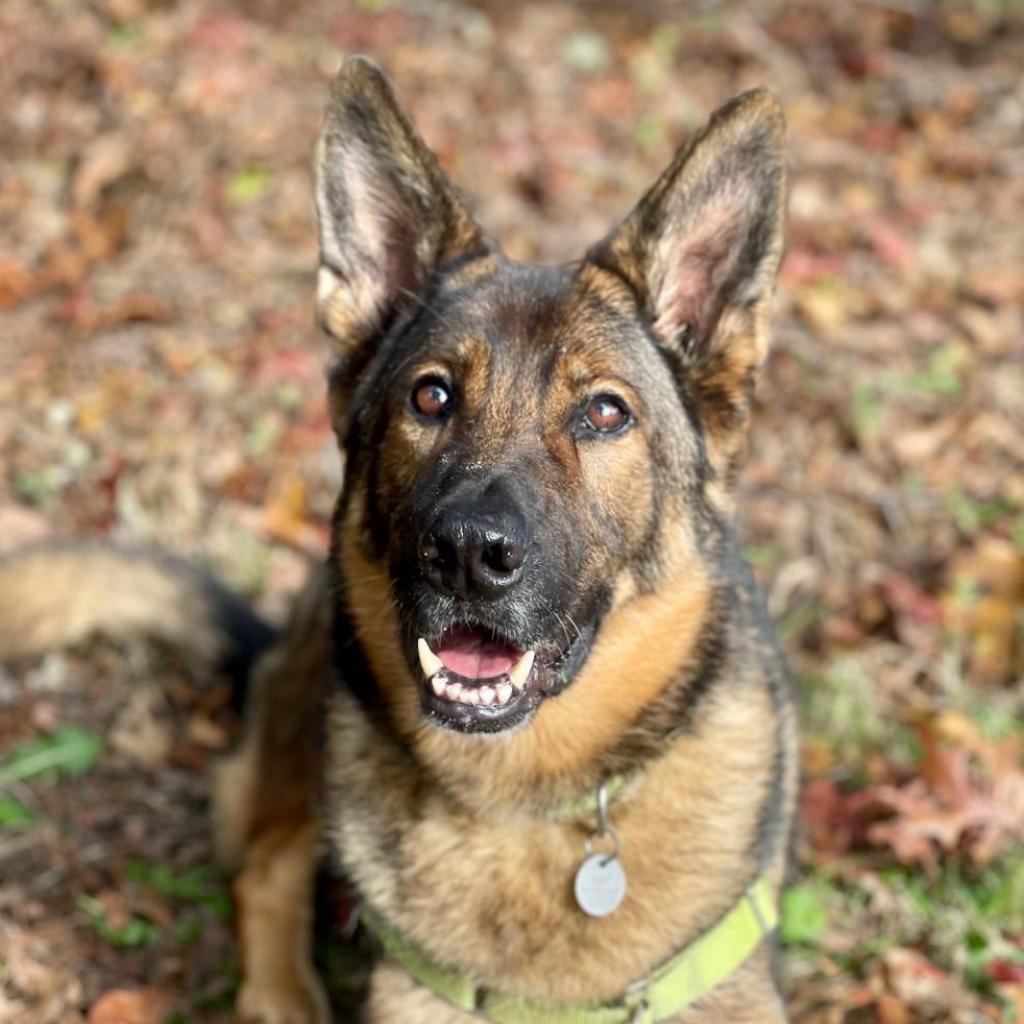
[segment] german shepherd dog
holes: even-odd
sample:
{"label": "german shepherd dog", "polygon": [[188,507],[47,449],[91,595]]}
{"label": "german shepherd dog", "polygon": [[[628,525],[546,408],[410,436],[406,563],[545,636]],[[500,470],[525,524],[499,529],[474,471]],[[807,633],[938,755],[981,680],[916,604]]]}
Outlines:
{"label": "german shepherd dog", "polygon": [[[244,737],[217,777],[215,816],[221,850],[233,865],[244,973],[238,1015],[265,1024],[323,1024],[331,1015],[310,959],[313,880],[326,847],[344,871],[382,944],[363,1012],[369,1024],[456,1024],[473,1020],[764,1024],[786,1020],[772,972],[771,920],[785,869],[797,774],[795,725],[782,656],[732,530],[734,481],[745,445],[755,374],[766,352],[785,205],[784,123],[777,102],[763,89],[742,94],[717,111],[616,229],[571,266],[529,266],[509,260],[477,225],[373,63],[350,57],[333,85],[315,161],[320,244],[317,311],[334,347],[328,401],[346,469],[327,562],[297,600],[290,622],[277,641],[227,594],[177,564],[105,549],[38,551],[9,560],[0,572],[4,611],[0,653],[14,654],[92,632],[136,627],[245,669],[261,650],[249,688]],[[766,896],[755,937],[726,938],[722,925],[759,883]],[[716,936],[717,950],[692,957],[713,983],[679,982],[678,958]],[[581,884],[586,860],[617,875]]]}

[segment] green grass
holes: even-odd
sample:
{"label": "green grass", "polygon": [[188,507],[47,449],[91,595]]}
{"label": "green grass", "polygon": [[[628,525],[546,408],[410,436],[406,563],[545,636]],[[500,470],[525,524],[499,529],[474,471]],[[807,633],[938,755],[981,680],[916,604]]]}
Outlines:
{"label": "green grass", "polygon": [[77,778],[87,773],[103,754],[103,742],[99,737],[82,728],[75,726],[64,726],[49,734],[45,734],[18,748],[0,768],[0,786],[15,781],[23,781],[39,777],[55,778],[62,776]]}
{"label": "green grass", "polygon": [[35,816],[20,801],[0,793],[0,829],[17,830],[28,828],[37,823]]}
{"label": "green grass", "polygon": [[808,872],[807,877],[784,894],[780,935],[793,955],[815,961],[829,932],[841,937],[840,950],[828,953],[837,967],[855,976],[863,973],[867,962],[884,954],[891,947],[917,948],[936,966],[959,977],[970,988],[989,996],[996,993],[986,967],[994,961],[1024,962],[1024,951],[1018,943],[1024,928],[1024,851],[1016,851],[984,867],[947,863],[931,878],[917,870],[894,864],[877,868],[877,857],[866,855],[849,858],[838,868],[820,867]]}
{"label": "green grass", "polygon": [[136,916],[131,916],[120,926],[113,925],[108,919],[101,903],[92,897],[80,893],[76,900],[76,905],[84,913],[100,936],[115,948],[135,948],[155,945],[160,937],[159,928],[149,920]]}
{"label": "green grass", "polygon": [[228,919],[231,911],[230,900],[224,886],[222,877],[214,868],[203,866],[195,867],[182,872],[176,872],[166,864],[151,864],[134,860],[127,867],[127,877],[134,883],[152,889],[166,898],[181,903],[209,907],[223,919]]}

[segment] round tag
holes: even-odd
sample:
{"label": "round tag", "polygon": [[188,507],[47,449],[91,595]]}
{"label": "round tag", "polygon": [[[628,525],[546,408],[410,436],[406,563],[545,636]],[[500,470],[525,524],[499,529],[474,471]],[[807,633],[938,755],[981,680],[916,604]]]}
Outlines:
{"label": "round tag", "polygon": [[574,884],[574,893],[578,906],[589,916],[599,918],[609,915],[617,909],[624,898],[628,881],[619,860],[612,854],[594,853],[587,857],[580,866],[576,874]]}

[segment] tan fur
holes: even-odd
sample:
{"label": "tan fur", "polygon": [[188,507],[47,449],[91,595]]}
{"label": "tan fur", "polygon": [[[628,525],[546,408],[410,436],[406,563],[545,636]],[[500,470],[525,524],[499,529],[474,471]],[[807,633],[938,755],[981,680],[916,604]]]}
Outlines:
{"label": "tan fur", "polygon": [[[347,60],[334,87],[317,156],[322,264],[318,307],[338,350],[330,399],[339,437],[363,426],[347,404],[379,398],[372,445],[353,448],[328,571],[318,572],[297,602],[281,644],[263,658],[253,678],[244,739],[218,776],[215,793],[218,846],[238,870],[235,886],[245,976],[238,1015],[266,1024],[325,1024],[328,1007],[311,965],[312,889],[323,833],[361,898],[430,958],[504,994],[557,1003],[615,999],[726,915],[763,870],[780,890],[796,786],[795,728],[776,649],[764,631],[750,582],[718,517],[730,507],[732,474],[742,448],[753,372],[764,357],[771,289],[781,249],[782,188],[781,114],[767,93],[750,93],[723,108],[650,190],[635,212],[573,271],[533,278],[497,258],[372,64]],[[573,529],[548,542],[549,567],[571,547],[553,593],[566,609],[591,608],[593,642],[576,678],[552,681],[531,720],[492,736],[432,726],[423,714],[420,680],[406,659],[390,554],[376,534],[412,530],[403,504],[444,452],[458,454],[463,471],[513,479],[542,497],[534,513]],[[407,375],[385,397],[365,387],[380,323],[399,322],[452,260],[482,326],[447,337],[436,322],[394,369]],[[588,918],[573,901],[572,882],[597,822],[581,800],[616,773],[624,782],[609,808],[629,886],[623,904],[607,918]],[[676,1024],[779,1024],[785,1020],[765,945]],[[63,640],[112,622],[129,627],[164,601],[166,629],[181,634],[191,592],[163,573],[130,599],[63,598]],[[385,958],[372,975],[368,1024],[465,1024],[477,1018],[454,1010]],[[401,404],[424,372],[448,373],[461,389],[462,415],[425,423]],[[580,413],[604,389],[625,398],[636,413],[635,429],[595,441]],[[0,647],[20,631],[49,643],[15,614]],[[551,679],[567,662],[544,640]],[[737,266],[744,275],[727,294],[715,290]],[[363,658],[373,681],[359,689]],[[334,612],[340,644],[329,640]]]}
{"label": "tan fur", "polygon": [[[712,477],[705,486],[713,508],[729,510],[733,470],[743,447],[752,376],[766,352],[768,308],[781,244],[781,117],[771,97],[755,92],[730,105],[670,167],[624,225],[588,255],[562,305],[530,314],[497,304],[488,328],[503,338],[502,358],[476,336],[450,337],[443,352],[408,358],[400,369],[409,394],[425,373],[458,380],[462,414],[440,425],[397,414],[377,437],[373,475],[349,472],[344,514],[335,521],[334,556],[354,634],[380,696],[372,714],[344,687],[331,701],[327,731],[327,834],[351,881],[374,910],[433,959],[505,994],[555,1002],[615,999],[722,917],[766,866],[778,890],[784,873],[786,828],[796,791],[795,724],[746,582],[723,588],[722,561],[709,554],[683,481],[697,457],[696,443],[662,377],[637,392],[624,376],[604,317],[636,317],[638,297],[646,295],[653,329],[680,370],[703,427]],[[570,519],[588,547],[583,576],[614,582],[611,601],[584,667],[564,692],[542,703],[527,727],[493,736],[463,735],[424,722],[419,680],[407,664],[388,562],[377,553],[366,514],[372,495],[386,509],[411,490],[458,427],[474,473],[529,462],[532,482]],[[430,159],[424,157],[378,76],[360,62],[345,66],[328,119],[329,147],[321,149],[321,245],[332,274],[364,244],[378,273],[388,228],[362,169],[346,191],[346,167],[368,158],[366,125],[376,125],[382,166],[403,169],[388,195],[398,212],[416,210],[428,240],[443,228],[449,258],[479,241]],[[620,764],[632,765],[610,811],[629,885],[624,904],[608,918],[590,919],[574,903],[570,886],[596,822],[578,804]],[[764,946],[700,1004],[677,1017],[679,1024],[777,1024],[785,1019]],[[372,1024],[456,1024],[470,1021],[385,959],[373,975],[366,1019]],[[578,444],[565,429],[580,402],[604,389],[625,396],[641,419],[677,424],[669,451],[641,428],[609,444]],[[301,774],[297,737],[266,755],[267,743],[244,747],[237,777]],[[720,310],[708,282],[728,271],[738,234],[747,231],[758,252],[756,270]],[[711,688],[685,712],[689,686],[698,687],[704,635],[724,622],[730,627]],[[249,787],[264,810],[249,831],[253,850],[292,812],[259,785]],[[389,310],[382,292],[364,290],[341,307],[359,319]],[[494,259],[475,257],[460,273],[483,287],[498,270]],[[657,565],[623,558],[647,538],[657,538]],[[334,413],[342,420],[352,387],[342,376],[332,392]],[[347,247],[340,232],[357,213],[373,222]],[[427,275],[433,265],[422,247],[399,271]],[[750,178],[746,158],[752,151],[767,162],[765,176]],[[342,126],[357,107],[356,140],[346,145]],[[291,685],[285,670],[266,677],[270,689]],[[775,800],[774,825],[766,831],[763,816]],[[748,217],[764,201],[764,217]],[[275,729],[265,714],[257,727]]]}
{"label": "tan fur", "polygon": [[80,642],[102,631],[122,638],[149,636],[164,641],[207,668],[215,660],[221,643],[199,576],[184,571],[177,563],[155,560],[152,556],[104,546],[79,544],[42,547],[0,559],[0,660],[21,657]]}
{"label": "tan fur", "polygon": [[[331,786],[345,809],[330,833],[357,886],[376,909],[431,954],[504,991],[555,1000],[610,998],[660,963],[728,909],[751,880],[749,850],[763,785],[777,756],[788,764],[785,802],[792,802],[796,782],[791,720],[766,730],[777,715],[763,686],[754,678],[720,693],[703,711],[696,730],[671,742],[660,759],[628,784],[611,807],[631,888],[625,905],[603,922],[585,918],[571,902],[570,885],[592,823],[588,815],[567,815],[536,810],[534,785],[519,786],[515,773],[527,770],[532,785],[574,776],[587,754],[549,760],[537,755],[546,743],[558,746],[573,732],[591,734],[591,723],[627,724],[631,714],[616,715],[613,696],[596,716],[588,703],[551,702],[545,741],[531,740],[532,730],[480,742],[433,732],[416,733],[426,759],[444,745],[462,776],[449,764],[433,764],[444,772],[444,786],[429,783],[407,749],[383,742],[343,694],[331,710]],[[608,624],[608,641],[596,655],[593,683],[580,682],[570,693],[600,692],[601,680],[627,670],[629,630],[644,629],[652,651],[687,651],[684,607],[703,605],[699,596],[665,604],[629,598]],[[386,964],[374,976],[368,1020],[381,1024],[464,1019]],[[717,1020],[764,1022],[784,1020],[764,969],[752,963],[712,996]],[[252,854],[261,865],[253,875],[264,886],[291,870],[267,865],[276,852],[287,863],[297,854],[274,840],[255,839]],[[277,936],[301,925],[286,900],[258,907],[271,918],[260,925]],[[287,758],[303,756],[293,744],[261,767],[265,777],[290,771]],[[775,850],[775,882],[782,882],[783,850]],[[273,679],[283,689],[290,679],[282,672]],[[680,1021],[713,1019],[688,1013]],[[455,749],[460,739],[467,746],[462,758]],[[285,916],[272,918],[275,904]],[[578,729],[582,714],[589,728]]]}
{"label": "tan fur", "polygon": [[312,964],[313,886],[319,855],[320,829],[315,819],[298,827],[288,824],[261,833],[246,845],[243,865],[233,884],[239,923],[239,935],[245,980],[238,997],[237,1014],[241,1021],[258,1021],[264,1024],[329,1024],[330,1015],[326,997]]}
{"label": "tan fur", "polygon": [[[598,754],[606,750],[658,695],[686,661],[704,619],[709,591],[700,564],[684,557],[684,543],[679,540],[679,583],[647,595],[633,595],[628,580],[622,582],[616,611],[605,623],[584,671],[574,685],[556,701],[543,703],[530,727],[490,743],[422,726],[417,685],[401,654],[393,602],[381,567],[368,563],[351,541],[352,531],[347,531],[340,541],[346,576],[357,584],[361,598],[353,609],[356,626],[400,729],[424,766],[448,789],[484,807],[521,801],[527,793],[534,802],[551,804],[597,782],[592,768]],[[636,674],[637,645],[658,654],[646,661],[644,673]],[[492,781],[482,792],[475,784],[483,773]]]}
{"label": "tan fur", "polygon": [[[611,809],[630,886],[624,906],[608,919],[588,919],[572,902],[571,881],[584,853],[584,839],[593,822],[502,810],[486,815],[436,786],[428,786],[401,749],[385,750],[341,702],[332,715],[332,783],[346,798],[346,812],[336,827],[335,839],[359,889],[387,919],[441,962],[448,963],[502,991],[556,1001],[611,998],[655,967],[725,912],[753,879],[749,852],[763,791],[755,780],[766,779],[777,750],[775,735],[763,728],[774,713],[765,695],[752,684],[712,703],[702,717],[698,735],[677,738],[659,760],[629,784]],[[482,771],[473,788],[486,788],[491,774]],[[782,853],[777,852],[775,879],[781,881]]]}
{"label": "tan fur", "polygon": [[322,827],[318,810],[321,714],[328,669],[328,624],[330,607],[325,573],[317,570],[294,605],[282,643],[263,658],[252,681],[243,740],[216,772],[213,799],[214,832],[221,862],[237,871],[234,887],[245,981],[239,996],[239,1018],[269,1024],[324,1024],[330,1019],[323,991],[312,967],[313,882],[322,851]]}

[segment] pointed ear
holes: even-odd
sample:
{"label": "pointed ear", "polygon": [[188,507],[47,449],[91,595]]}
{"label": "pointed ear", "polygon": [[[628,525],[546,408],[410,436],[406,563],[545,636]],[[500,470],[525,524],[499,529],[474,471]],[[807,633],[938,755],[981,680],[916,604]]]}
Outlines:
{"label": "pointed ear", "polygon": [[730,462],[742,445],[726,436],[746,420],[754,372],[766,355],[770,304],[782,250],[786,176],[783,117],[778,102],[764,89],[743,93],[721,108],[676,158],[620,227],[588,253],[587,260],[615,273],[629,284],[654,335],[679,370],[680,380],[699,404],[715,454]]}
{"label": "pointed ear", "polygon": [[316,198],[320,245],[317,310],[325,330],[337,340],[341,376],[350,378],[367,363],[380,336],[407,305],[422,297],[433,273],[444,264],[487,247],[487,243],[434,156],[422,142],[396,100],[381,70],[365,57],[346,58],[333,84],[316,153]]}

